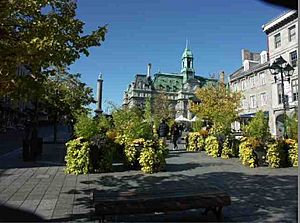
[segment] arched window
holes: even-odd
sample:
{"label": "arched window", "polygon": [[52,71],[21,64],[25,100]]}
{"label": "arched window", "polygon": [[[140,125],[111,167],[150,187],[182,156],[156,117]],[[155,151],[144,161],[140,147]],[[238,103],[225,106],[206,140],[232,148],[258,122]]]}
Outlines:
{"label": "arched window", "polygon": [[191,61],[189,60],[186,62],[188,63],[187,66],[189,69],[191,66]]}

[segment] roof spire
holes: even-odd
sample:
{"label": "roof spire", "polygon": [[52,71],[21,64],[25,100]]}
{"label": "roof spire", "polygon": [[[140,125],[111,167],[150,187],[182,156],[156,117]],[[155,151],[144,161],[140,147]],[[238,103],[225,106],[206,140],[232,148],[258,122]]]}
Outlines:
{"label": "roof spire", "polygon": [[188,49],[188,38],[186,36],[186,49]]}

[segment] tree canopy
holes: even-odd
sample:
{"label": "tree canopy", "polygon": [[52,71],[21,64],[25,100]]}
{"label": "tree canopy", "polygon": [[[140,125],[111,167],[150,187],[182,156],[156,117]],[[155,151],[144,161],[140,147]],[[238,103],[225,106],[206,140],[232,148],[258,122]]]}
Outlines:
{"label": "tree canopy", "polygon": [[298,117],[297,112],[293,112],[289,117],[287,114],[286,119],[286,123],[287,133],[290,139],[291,138],[295,140],[298,140]]}
{"label": "tree canopy", "polygon": [[244,131],[246,136],[254,138],[259,141],[264,142],[271,136],[270,133],[268,121],[268,118],[264,115],[263,111],[258,111],[260,112],[257,112],[254,118],[249,122],[247,126],[245,126]]}
{"label": "tree canopy", "polygon": [[76,2],[68,0],[2,0],[0,6],[0,58],[1,62],[0,67],[0,95],[13,93],[21,84],[16,73],[17,68],[21,65],[27,65],[30,70],[32,78],[40,82],[47,76],[60,73],[77,60],[81,54],[89,55],[88,48],[94,46],[99,46],[104,39],[107,31],[107,26],[99,27],[90,34],[84,36],[84,22],[76,17]]}
{"label": "tree canopy", "polygon": [[46,79],[45,90],[44,102],[48,109],[49,114],[53,113],[57,114],[58,112],[60,116],[65,115],[71,117],[69,118],[74,118],[78,113],[85,112],[86,108],[84,107],[94,101],[92,94],[92,89],[85,84],[80,81],[80,75],[78,74],[74,75],[70,74],[59,74],[61,75],[50,76]]}
{"label": "tree canopy", "polygon": [[152,106],[152,114],[153,116],[154,122],[158,127],[158,123],[163,119],[167,119],[176,117],[175,116],[175,110],[171,103],[166,94],[162,93],[158,93],[153,99]]}
{"label": "tree canopy", "polygon": [[225,84],[220,83],[217,85],[210,85],[200,88],[198,88],[195,94],[197,98],[199,98],[201,102],[199,103],[195,103],[191,102],[191,111],[197,115],[201,119],[203,119],[213,123],[213,129],[217,132],[226,133],[230,132],[231,128],[231,123],[237,118],[238,112],[238,108],[240,105],[241,94],[237,92],[232,92],[227,88]]}

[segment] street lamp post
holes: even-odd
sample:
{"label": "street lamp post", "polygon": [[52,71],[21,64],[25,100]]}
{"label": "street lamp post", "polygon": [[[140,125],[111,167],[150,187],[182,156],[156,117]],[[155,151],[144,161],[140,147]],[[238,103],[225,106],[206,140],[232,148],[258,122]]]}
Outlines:
{"label": "street lamp post", "polygon": [[284,138],[287,138],[286,125],[286,112],[288,109],[288,102],[286,99],[284,91],[284,81],[289,81],[290,83],[290,78],[292,75],[294,71],[294,68],[285,60],[284,60],[281,55],[279,58],[277,58],[269,68],[271,72],[274,77],[275,83],[278,81],[277,75],[280,74],[280,82],[282,94],[281,95],[283,106],[283,112],[284,110],[283,118],[284,132],[283,134]]}

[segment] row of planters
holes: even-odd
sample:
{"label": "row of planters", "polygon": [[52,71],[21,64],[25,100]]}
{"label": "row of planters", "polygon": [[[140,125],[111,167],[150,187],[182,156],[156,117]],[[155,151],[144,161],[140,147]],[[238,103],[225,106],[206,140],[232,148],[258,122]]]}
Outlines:
{"label": "row of planters", "polygon": [[213,157],[217,157],[228,158],[237,157],[238,155],[238,149],[239,141],[233,138],[226,138],[223,144],[219,138],[213,135],[208,135],[208,132],[202,131],[200,132],[193,132],[188,135],[186,150],[189,151],[195,152],[196,151],[206,151],[207,154]]}
{"label": "row of planters", "polygon": [[205,151],[209,156],[216,157],[221,157],[226,159],[235,157],[239,157],[242,163],[243,164],[250,167],[256,167],[265,163],[269,166],[274,168],[294,166],[298,166],[298,142],[292,139],[282,140],[283,139],[270,141],[265,145],[262,144],[254,138],[249,137],[245,137],[240,140],[233,138],[227,138],[223,143],[215,136],[211,135],[207,137],[203,136],[198,132],[193,132],[189,134],[188,139],[187,151]]}
{"label": "row of planters", "polygon": [[293,139],[279,139],[275,140],[270,137],[267,121],[263,114],[259,112],[255,118],[244,128],[245,135],[242,139],[238,140],[233,136],[229,134],[226,136],[217,133],[212,129],[209,131],[201,130],[197,132],[193,132],[188,135],[186,147],[187,151],[205,151],[209,156],[216,157],[221,157],[226,159],[234,157],[238,157],[244,165],[251,167],[255,167],[263,165],[267,165],[274,168],[296,166],[298,166],[298,145],[297,138]]}
{"label": "row of planters", "polygon": [[93,118],[85,113],[78,117],[75,126],[75,132],[74,139],[66,143],[67,149],[67,154],[65,158],[66,162],[66,173],[73,174],[83,174],[99,172],[112,172],[113,162],[117,160],[123,162],[125,166],[129,169],[141,170],[145,173],[152,173],[164,170],[166,162],[165,160],[168,153],[167,146],[153,134],[152,123],[148,122],[144,119],[141,111],[135,108],[127,109],[116,109],[112,114],[112,118],[101,116],[97,118]]}

